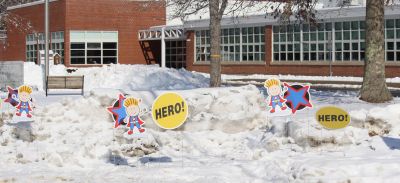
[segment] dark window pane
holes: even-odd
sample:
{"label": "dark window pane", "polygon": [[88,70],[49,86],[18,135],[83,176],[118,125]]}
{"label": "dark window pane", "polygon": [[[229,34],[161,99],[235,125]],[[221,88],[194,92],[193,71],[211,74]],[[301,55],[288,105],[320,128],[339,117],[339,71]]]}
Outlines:
{"label": "dark window pane", "polygon": [[117,51],[115,50],[103,50],[103,56],[117,56]]}
{"label": "dark window pane", "polygon": [[394,52],[387,52],[387,60],[390,61],[394,61]]}
{"label": "dark window pane", "polygon": [[71,64],[85,64],[85,58],[71,58]]}
{"label": "dark window pane", "polygon": [[340,52],[336,52],[335,57],[336,60],[342,60],[342,53]]}
{"label": "dark window pane", "polygon": [[350,60],[350,53],[349,52],[345,52],[343,56],[343,60],[347,60],[346,61]]}
{"label": "dark window pane", "polygon": [[386,20],[386,28],[394,28],[395,21],[392,19],[388,20]]}
{"label": "dark window pane", "polygon": [[350,26],[350,22],[343,22],[343,30],[350,30],[351,24]]}
{"label": "dark window pane", "polygon": [[365,42],[361,42],[360,45],[361,50],[364,51],[365,51]]}
{"label": "dark window pane", "polygon": [[280,55],[280,59],[283,61],[286,61],[286,54],[285,53],[281,53]]}
{"label": "dark window pane", "polygon": [[101,50],[87,50],[87,56],[96,56],[100,57],[101,55]]}
{"label": "dark window pane", "polygon": [[103,64],[116,64],[117,63],[117,59],[114,57],[112,58],[103,58]]}
{"label": "dark window pane", "polygon": [[342,22],[335,22],[335,30],[342,30]]}
{"label": "dark window pane", "polygon": [[396,55],[397,61],[400,61],[400,52],[397,52]]}
{"label": "dark window pane", "polygon": [[[335,50],[338,51],[342,51],[342,43],[335,43]],[[328,46],[328,48],[329,48],[329,47]]]}
{"label": "dark window pane", "polygon": [[303,59],[304,61],[308,61],[309,59],[309,53],[303,53]]}
{"label": "dark window pane", "polygon": [[393,39],[395,37],[394,34],[394,30],[387,30],[386,33],[386,38],[389,39]]}
{"label": "dark window pane", "polygon": [[352,50],[358,50],[358,43],[352,43]]}
{"label": "dark window pane", "polygon": [[361,52],[360,54],[360,58],[363,62],[365,59],[365,52]]}
{"label": "dark window pane", "polygon": [[85,54],[85,50],[71,50],[71,56],[83,56],[84,58]]}
{"label": "dark window pane", "polygon": [[353,30],[358,30],[359,28],[358,22],[359,23],[358,21],[355,21],[351,22],[352,31]]}
{"label": "dark window pane", "polygon": [[101,64],[101,58],[93,57],[88,57],[87,60],[87,64]]}
{"label": "dark window pane", "polygon": [[352,31],[352,40],[358,40],[359,39],[359,35],[358,31]]}
{"label": "dark window pane", "polygon": [[319,52],[318,55],[318,60],[323,61],[325,56],[326,55],[322,52]]}
{"label": "dark window pane", "polygon": [[87,48],[90,49],[101,49],[101,43],[87,43]]}
{"label": "dark window pane", "polygon": [[299,61],[300,61],[300,53],[295,53],[295,57],[294,60]]}
{"label": "dark window pane", "polygon": [[293,53],[288,53],[288,57],[287,60],[292,61],[293,61]]}
{"label": "dark window pane", "polygon": [[313,52],[312,54],[311,52],[311,60],[317,60],[317,54]]}
{"label": "dark window pane", "polygon": [[387,50],[394,50],[394,42],[387,42]]}
{"label": "dark window pane", "polygon": [[274,60],[277,61],[279,60],[279,55],[280,54],[276,53],[274,55]]}
{"label": "dark window pane", "polygon": [[358,53],[359,52],[353,52],[352,55],[352,60],[354,61],[358,61],[359,56]]}
{"label": "dark window pane", "polygon": [[103,43],[103,49],[116,49],[117,47],[117,43]]}
{"label": "dark window pane", "polygon": [[344,50],[350,50],[350,43],[345,43],[343,44],[344,46]]}
{"label": "dark window pane", "polygon": [[335,39],[338,40],[342,40],[342,32],[335,32]]}
{"label": "dark window pane", "polygon": [[85,49],[85,43],[71,43],[71,49]]}

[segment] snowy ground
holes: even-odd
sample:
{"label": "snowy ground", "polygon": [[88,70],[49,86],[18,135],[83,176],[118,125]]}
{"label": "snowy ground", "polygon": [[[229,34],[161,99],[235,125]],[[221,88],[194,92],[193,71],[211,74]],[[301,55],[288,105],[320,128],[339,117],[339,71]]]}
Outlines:
{"label": "snowy ground", "polygon": [[[316,108],[299,112],[296,116],[280,117],[267,117],[266,110],[265,95],[256,86],[229,87],[214,89],[204,88],[208,83],[208,78],[196,73],[158,68],[154,66],[118,66],[109,68],[81,69],[74,74],[85,74],[88,85],[85,96],[66,96],[54,95],[46,98],[40,88],[40,78],[33,79],[28,82],[40,89],[33,93],[38,105],[34,112],[35,122],[30,124],[9,124],[13,110],[10,106],[5,105],[1,115],[0,126],[0,182],[308,182],[396,182],[400,177],[400,98],[386,104],[373,105],[357,100],[357,92],[328,92],[312,91],[312,103]],[[172,90],[182,94],[189,104],[189,118],[184,126],[174,131],[161,130],[154,124],[149,114],[145,115],[147,134],[141,137],[125,135],[126,129],[113,129],[112,119],[106,110],[120,92],[143,98],[144,102],[143,107],[149,107],[151,103],[163,90]],[[332,131],[321,128],[315,120],[314,115],[317,109],[327,105],[335,105],[346,109],[352,117],[352,122],[348,128]],[[60,68],[56,73],[63,74],[64,70]],[[117,77],[115,73],[123,74]]]}

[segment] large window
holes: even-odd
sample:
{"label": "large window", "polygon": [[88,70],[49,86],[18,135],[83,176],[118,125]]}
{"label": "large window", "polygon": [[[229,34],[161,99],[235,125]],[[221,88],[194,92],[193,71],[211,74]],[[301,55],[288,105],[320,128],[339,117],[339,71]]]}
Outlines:
{"label": "large window", "polygon": [[[222,60],[228,62],[242,62],[253,61],[260,62],[265,60],[265,34],[264,27],[246,27],[242,28],[237,28],[221,29],[221,50]],[[206,61],[210,61],[210,30],[201,30],[196,32],[196,61],[199,62]]]}
{"label": "large window", "polygon": [[[299,25],[275,26],[273,28],[273,61],[327,61],[331,60],[336,61],[365,61],[365,21],[345,21],[343,22],[325,22],[312,26],[307,24]],[[386,61],[400,61],[400,19],[387,19],[385,22],[385,37]]]}
{"label": "large window", "polygon": [[[26,37],[26,61],[29,62],[36,62],[38,58],[38,52],[45,49],[45,46],[44,41],[45,43],[44,34],[42,33],[39,33],[35,34],[28,34]],[[59,32],[53,32],[50,34],[51,38],[49,46],[50,50],[53,50],[54,53],[58,53],[61,56],[62,60],[61,60],[63,64],[64,59],[64,33],[65,32],[61,31]]]}
{"label": "large window", "polygon": [[386,60],[389,61],[400,61],[400,19],[387,19],[385,23],[385,28],[386,34],[385,38],[386,38],[385,44],[386,54]]}
{"label": "large window", "polygon": [[166,66],[170,68],[185,68],[186,66],[186,40],[182,40],[184,41],[166,41]]}
{"label": "large window", "polygon": [[71,64],[114,64],[118,63],[118,32],[112,31],[71,31],[71,45],[70,43]]}

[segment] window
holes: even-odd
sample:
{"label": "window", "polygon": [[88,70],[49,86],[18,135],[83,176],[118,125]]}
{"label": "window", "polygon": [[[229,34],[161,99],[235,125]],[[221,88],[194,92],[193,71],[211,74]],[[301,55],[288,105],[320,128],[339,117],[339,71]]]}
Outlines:
{"label": "window", "polygon": [[[38,56],[37,56],[40,50],[44,50],[45,49],[44,38],[44,34],[42,33],[38,33],[36,34],[30,34],[26,36],[26,61],[29,62],[34,62],[38,61]],[[49,49],[53,51],[54,53],[58,53],[61,57],[62,59],[61,61],[63,64],[64,60],[64,33],[65,32],[62,31],[58,32],[51,32],[50,35],[51,37],[49,45]]]}
{"label": "window", "polygon": [[186,41],[167,41],[166,44],[166,66],[170,68],[185,68],[186,66]]}
{"label": "window", "polygon": [[386,48],[385,46],[386,52],[386,60],[389,61],[400,61],[400,19],[387,19],[385,22],[385,42]]}
{"label": "window", "polygon": [[100,64],[114,64],[118,63],[118,32],[110,31],[71,31],[70,36],[71,42],[70,44],[71,64],[85,64],[89,65]]}
{"label": "window", "polygon": [[348,21],[344,22],[335,22],[336,27],[335,32],[335,61],[360,61],[364,60],[365,54],[365,49],[360,49],[360,45],[364,44],[365,36],[365,21]]}
{"label": "window", "polygon": [[[265,34],[264,27],[244,27],[242,28],[229,28],[221,30],[221,52],[222,60],[226,62],[235,62],[258,61],[265,61]],[[210,30],[200,30],[196,32],[196,62],[210,61]],[[279,37],[279,33],[274,39],[274,41],[285,40],[292,40],[297,38],[291,36]]]}

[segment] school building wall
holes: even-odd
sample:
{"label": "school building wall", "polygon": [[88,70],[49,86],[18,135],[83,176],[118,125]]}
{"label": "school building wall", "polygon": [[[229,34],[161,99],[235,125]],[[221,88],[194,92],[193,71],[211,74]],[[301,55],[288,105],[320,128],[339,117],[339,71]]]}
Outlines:
{"label": "school building wall", "polygon": [[[260,63],[242,63],[222,62],[222,74],[266,74],[277,75],[281,74],[300,75],[307,75],[330,76],[330,65],[328,61],[305,62],[273,62],[272,47],[273,43],[272,38],[272,26],[265,26],[265,61]],[[210,69],[209,63],[195,62],[195,31],[187,31],[187,69],[193,71],[209,73]],[[363,76],[364,70],[364,62],[333,62],[331,69],[333,76]],[[400,77],[400,63],[386,63],[386,77]]]}

